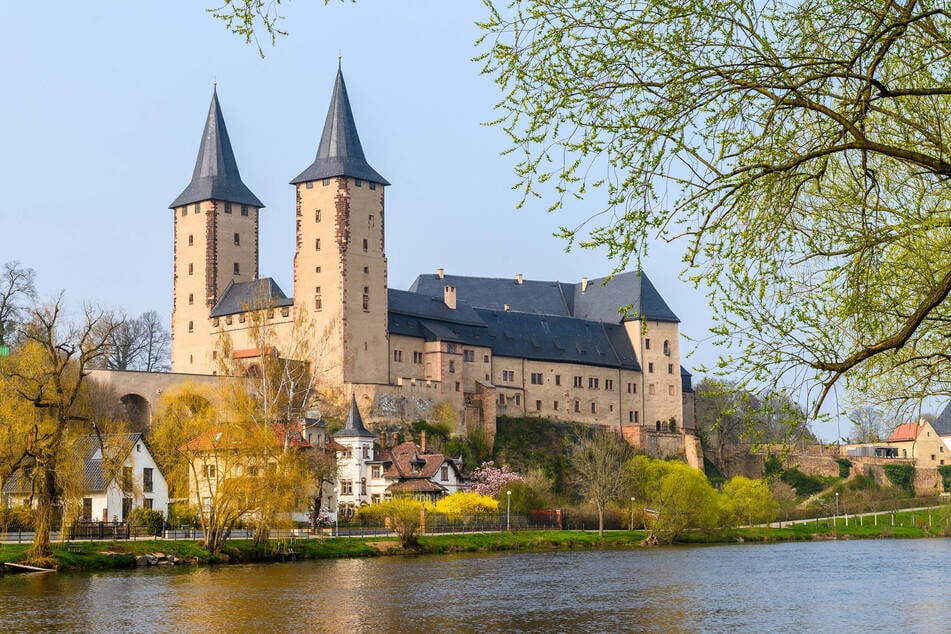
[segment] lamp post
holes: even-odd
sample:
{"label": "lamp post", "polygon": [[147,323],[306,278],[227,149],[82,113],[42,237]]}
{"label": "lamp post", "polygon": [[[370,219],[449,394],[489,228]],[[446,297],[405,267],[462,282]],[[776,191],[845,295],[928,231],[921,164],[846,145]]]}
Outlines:
{"label": "lamp post", "polygon": [[334,504],[334,513],[335,533],[334,537],[339,537],[339,507],[338,492],[338,488],[333,488],[334,498],[333,497]]}
{"label": "lamp post", "polygon": [[506,495],[507,493],[507,531],[511,531],[510,516],[511,490],[507,490]]}
{"label": "lamp post", "polygon": [[834,523],[834,527],[837,526],[837,517],[839,513],[839,493],[835,491],[835,502]]}
{"label": "lamp post", "polygon": [[631,508],[630,525],[629,530],[633,531],[634,517],[635,501],[635,497],[633,496],[629,499],[631,499]]}

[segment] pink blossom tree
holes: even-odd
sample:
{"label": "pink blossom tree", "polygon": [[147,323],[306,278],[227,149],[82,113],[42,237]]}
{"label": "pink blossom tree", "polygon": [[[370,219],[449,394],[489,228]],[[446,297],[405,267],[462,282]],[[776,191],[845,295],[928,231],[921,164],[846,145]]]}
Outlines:
{"label": "pink blossom tree", "polygon": [[492,460],[483,463],[470,474],[470,479],[472,483],[471,490],[485,496],[496,498],[513,482],[524,482],[524,477],[513,471],[506,465],[497,468]]}

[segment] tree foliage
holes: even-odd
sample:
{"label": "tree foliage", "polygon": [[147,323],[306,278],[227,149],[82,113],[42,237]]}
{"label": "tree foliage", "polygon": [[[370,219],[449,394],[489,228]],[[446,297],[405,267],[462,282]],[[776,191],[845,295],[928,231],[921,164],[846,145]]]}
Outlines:
{"label": "tree foliage", "polygon": [[139,370],[151,372],[169,371],[170,367],[170,334],[155,310],[150,310],[135,318],[124,319],[110,337],[106,355],[102,359],[100,365],[105,368],[117,370]]}
{"label": "tree foliage", "polygon": [[754,480],[739,476],[734,476],[724,486],[722,492],[722,511],[729,524],[734,525],[768,523],[774,521],[779,510],[779,503],[775,500],[768,484],[762,480]]}
{"label": "tree foliage", "polygon": [[947,297],[951,287],[951,195],[951,138],[945,132],[951,113],[951,14],[942,0],[872,3],[855,1],[655,0],[512,0],[504,4],[490,1],[483,40],[485,69],[503,90],[495,123],[507,132],[518,161],[516,173],[524,198],[543,197],[555,211],[574,198],[589,200],[600,190],[608,208],[589,222],[564,227],[563,236],[587,246],[604,246],[621,267],[640,260],[652,239],[684,239],[689,278],[709,293],[718,340],[738,353],[723,364],[761,382],[815,385],[810,404],[816,408],[840,377],[859,390],[872,390],[877,382],[892,381],[909,397],[949,390],[945,342],[951,330]]}
{"label": "tree foliage", "polygon": [[703,473],[681,462],[659,460],[638,454],[624,465],[624,470],[632,485],[636,498],[647,506],[647,513],[650,518],[650,541],[672,542],[688,528],[711,529],[717,525],[720,515],[718,494],[710,485]]}
{"label": "tree foliage", "polygon": [[466,523],[470,522],[474,517],[498,511],[499,503],[496,499],[471,491],[460,491],[441,498],[435,503],[435,511],[445,515],[453,520],[460,520]]}
{"label": "tree foliage", "polygon": [[11,261],[4,264],[0,270],[0,346],[9,346],[18,342],[24,319],[36,299],[35,273],[32,269],[24,267],[17,261]]}
{"label": "tree foliage", "polygon": [[377,504],[360,507],[357,512],[357,517],[363,519],[384,520],[397,535],[403,548],[411,548],[417,545],[419,531],[422,526],[423,516],[425,512],[423,503],[410,497],[397,497]]}

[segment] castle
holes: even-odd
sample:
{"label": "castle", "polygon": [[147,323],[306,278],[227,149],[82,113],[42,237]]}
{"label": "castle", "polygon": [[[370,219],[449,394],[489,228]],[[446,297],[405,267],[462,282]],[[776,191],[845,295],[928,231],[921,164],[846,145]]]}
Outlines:
{"label": "castle", "polygon": [[[620,429],[636,447],[652,441],[649,434],[681,437],[693,424],[691,377],[680,365],[678,319],[644,273],[632,272],[574,283],[525,280],[521,274],[505,279],[450,275],[442,270],[419,276],[408,291],[388,288],[385,243],[385,189],[390,183],[367,162],[357,132],[342,72],[339,68],[315,161],[290,181],[296,192],[296,244],[293,297],[288,297],[270,277],[259,277],[258,228],[263,204],[242,181],[217,96],[214,91],[191,183],[169,206],[174,212],[174,303],[172,323],[172,372],[211,375],[217,371],[223,335],[233,343],[227,352],[252,375],[257,371],[253,360],[265,353],[293,357],[294,322],[306,315],[313,325],[310,336],[319,337],[325,380],[356,400],[369,423],[388,423],[428,417],[436,406],[447,402],[458,414],[459,430],[481,424],[494,434],[496,416],[543,416]],[[267,305],[266,326],[278,344],[260,351],[251,332],[251,308],[261,306],[262,297]]]}

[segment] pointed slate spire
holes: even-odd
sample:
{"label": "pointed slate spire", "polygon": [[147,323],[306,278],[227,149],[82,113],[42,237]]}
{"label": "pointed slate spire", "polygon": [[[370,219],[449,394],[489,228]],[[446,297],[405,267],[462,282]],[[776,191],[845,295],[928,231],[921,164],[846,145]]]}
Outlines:
{"label": "pointed slate spire", "polygon": [[241,179],[217,96],[216,87],[213,94],[193,175],[190,183],[169,207],[173,208],[206,200],[217,200],[248,205],[260,208],[265,206],[250,190]]}
{"label": "pointed slate spire", "polygon": [[355,395],[352,395],[350,409],[344,427],[333,435],[334,438],[367,438],[376,439],[375,435],[366,429],[363,422],[355,399]]}
{"label": "pointed slate spire", "polygon": [[290,183],[296,184],[340,176],[347,176],[385,185],[391,184],[367,163],[356,128],[342,72],[338,65],[338,71],[331,101],[315,161]]}

